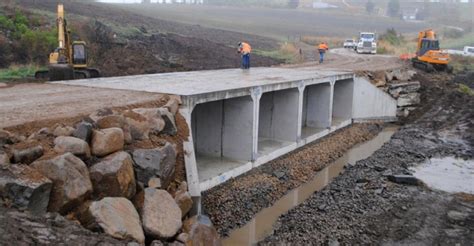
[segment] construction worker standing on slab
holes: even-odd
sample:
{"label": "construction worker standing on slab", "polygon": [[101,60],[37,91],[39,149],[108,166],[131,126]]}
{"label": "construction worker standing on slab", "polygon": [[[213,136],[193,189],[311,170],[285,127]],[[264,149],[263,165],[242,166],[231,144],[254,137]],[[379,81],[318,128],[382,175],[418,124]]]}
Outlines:
{"label": "construction worker standing on slab", "polygon": [[244,42],[241,42],[237,45],[239,46],[238,51],[242,56],[242,69],[249,69],[250,67],[250,59],[251,47],[248,43]]}
{"label": "construction worker standing on slab", "polygon": [[320,64],[324,62],[324,58],[326,51],[330,50],[329,49],[328,45],[324,42],[321,42],[318,47],[318,49],[320,57],[319,62]]}

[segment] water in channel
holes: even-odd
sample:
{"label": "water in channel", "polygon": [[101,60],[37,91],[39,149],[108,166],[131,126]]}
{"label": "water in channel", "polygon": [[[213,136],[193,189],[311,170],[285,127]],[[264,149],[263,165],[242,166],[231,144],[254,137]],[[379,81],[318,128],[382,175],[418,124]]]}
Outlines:
{"label": "water in channel", "polygon": [[273,206],[266,208],[261,211],[249,222],[244,226],[233,231],[229,237],[223,240],[223,245],[253,245],[262,240],[272,232],[274,223],[277,221],[278,217],[294,207],[300,204],[312,195],[313,193],[322,189],[335,177],[339,175],[343,170],[344,166],[348,164],[353,165],[359,160],[365,159],[370,156],[384,144],[389,141],[392,135],[396,132],[398,128],[394,126],[387,127],[374,138],[364,143],[357,145],[346,152],[343,156],[320,171],[315,176],[312,180],[291,191],[276,202]]}

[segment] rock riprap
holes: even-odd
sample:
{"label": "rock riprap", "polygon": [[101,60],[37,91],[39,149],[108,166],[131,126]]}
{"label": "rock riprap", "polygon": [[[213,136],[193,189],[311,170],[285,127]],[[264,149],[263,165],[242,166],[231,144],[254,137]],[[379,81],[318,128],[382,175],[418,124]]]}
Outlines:
{"label": "rock riprap", "polygon": [[135,178],[132,159],[128,153],[123,151],[121,151],[110,155],[101,160],[101,161],[90,168],[90,177],[93,184],[95,195],[100,198],[107,197],[122,197],[131,198],[135,195],[136,187]]}
{"label": "rock riprap", "polygon": [[82,160],[70,153],[66,153],[52,159],[37,161],[30,165],[48,178],[53,182],[53,188],[51,193],[48,211],[57,212],[63,214],[67,213],[71,209],[79,205],[92,191],[92,185],[87,167]]}
{"label": "rock riprap", "polygon": [[181,216],[182,218],[181,210],[171,195],[164,190],[160,190],[153,188],[146,188],[144,191],[144,198],[143,207],[141,211],[141,216],[144,230],[147,235],[156,238],[170,238],[176,235],[182,225]]}

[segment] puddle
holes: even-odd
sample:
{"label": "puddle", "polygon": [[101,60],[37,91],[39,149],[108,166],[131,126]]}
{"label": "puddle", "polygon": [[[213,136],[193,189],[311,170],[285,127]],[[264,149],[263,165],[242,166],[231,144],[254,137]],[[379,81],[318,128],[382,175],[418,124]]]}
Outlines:
{"label": "puddle", "polygon": [[273,226],[279,216],[285,213],[292,208],[300,204],[308,198],[315,192],[324,188],[332,179],[340,174],[346,164],[354,164],[359,160],[365,159],[369,157],[385,143],[386,143],[397,130],[397,127],[386,127],[384,130],[371,140],[356,146],[346,152],[346,154],[322,170],[318,172],[312,180],[291,191],[286,195],[277,201],[272,207],[266,208],[261,211],[249,222],[243,227],[232,231],[231,235],[223,240],[223,245],[254,245],[258,242],[264,239],[273,232]]}
{"label": "puddle", "polygon": [[457,159],[453,157],[447,157],[445,158],[433,158],[418,166],[410,169],[414,172],[414,176],[423,181],[430,188],[453,193],[465,192],[464,193],[474,194],[474,160],[469,160]]}

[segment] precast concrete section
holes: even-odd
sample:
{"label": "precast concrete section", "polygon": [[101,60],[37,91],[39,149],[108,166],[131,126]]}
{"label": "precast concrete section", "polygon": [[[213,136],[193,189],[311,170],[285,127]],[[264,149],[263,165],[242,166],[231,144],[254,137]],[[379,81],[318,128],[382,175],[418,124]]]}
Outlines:
{"label": "precast concrete section", "polygon": [[186,120],[190,131],[189,140],[184,143],[186,171],[190,194],[194,197],[199,197],[202,192],[244,173],[256,167],[349,125],[356,119],[360,121],[367,119],[394,120],[396,113],[396,101],[364,79],[356,77],[352,72],[319,70],[304,68],[253,68],[248,71],[236,69],[147,75],[57,82],[55,83],[172,94],[181,96],[182,102],[180,112]]}

